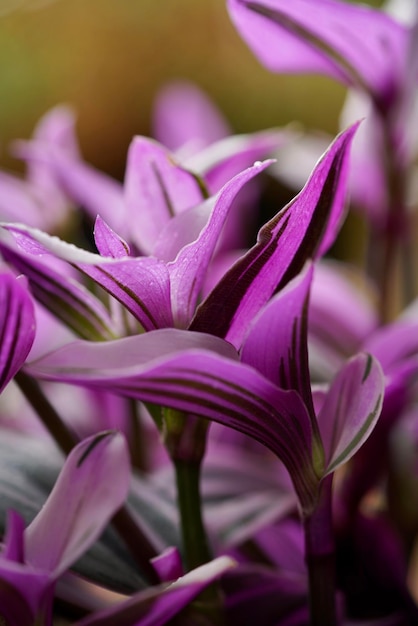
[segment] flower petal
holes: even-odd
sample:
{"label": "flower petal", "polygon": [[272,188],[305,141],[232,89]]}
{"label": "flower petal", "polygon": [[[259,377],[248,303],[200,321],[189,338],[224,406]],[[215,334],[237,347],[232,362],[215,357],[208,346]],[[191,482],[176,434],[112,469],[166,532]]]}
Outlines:
{"label": "flower petal", "polygon": [[396,375],[398,371],[402,371],[403,366],[407,364],[409,360],[418,358],[418,323],[406,320],[401,320],[376,330],[366,341],[363,347],[375,357],[379,360],[386,375]]}
{"label": "flower petal", "polygon": [[47,574],[32,571],[24,565],[18,564],[14,562],[5,560],[0,560],[0,596],[1,616],[7,625],[14,626],[33,626],[46,600],[46,596],[51,582]]}
{"label": "flower petal", "polygon": [[121,380],[139,374],[151,364],[158,363],[159,359],[175,354],[182,350],[194,350],[198,349],[209,350],[233,360],[238,360],[238,355],[236,351],[230,344],[219,338],[206,334],[168,328],[98,344],[94,342],[84,341],[75,341],[28,364],[26,369],[36,375],[62,376],[66,379],[73,375],[81,380],[95,380],[100,381],[101,377],[117,377]]}
{"label": "flower petal", "polygon": [[[312,460],[312,428],[310,419],[304,404],[297,392],[280,390],[250,366],[236,361],[237,355],[231,345],[210,335],[168,329],[112,342],[90,344],[80,341],[63,347],[31,364],[28,370],[32,375],[49,380],[64,381],[89,387],[99,387],[130,397],[191,413],[218,422],[248,435],[272,450],[286,465],[304,508],[309,508],[316,493],[317,479]],[[204,349],[187,349],[187,342],[199,346]],[[177,345],[169,341],[169,336],[177,340]]]}
{"label": "flower petal", "polygon": [[383,12],[366,7],[333,0],[318,0],[314,3],[309,0],[229,0],[228,6],[231,17],[242,36],[257,56],[270,70],[278,72],[316,72],[330,76],[346,84],[363,88],[380,100],[390,97],[397,86],[404,69],[403,62],[407,37],[406,29]]}
{"label": "flower petal", "polygon": [[312,416],[314,415],[309,379],[307,344],[307,312],[310,286],[312,281],[313,269],[310,263],[302,273],[294,279],[262,309],[252,325],[250,331],[243,344],[241,354],[243,362],[249,363],[280,388],[296,390],[302,397]]}
{"label": "flower petal", "polygon": [[189,172],[179,166],[174,157],[168,150],[153,140],[143,137],[135,137],[129,148],[124,190],[131,239],[137,244],[142,253],[152,254],[155,242],[164,224],[172,217],[185,210],[202,202],[202,191],[195,177]]}
{"label": "flower petal", "polygon": [[[174,261],[167,266],[170,273],[172,310],[174,318],[179,326],[185,326],[190,322],[196,307],[196,303],[204,282],[206,271],[213,254],[232,203],[238,193],[245,184],[269,165],[271,161],[265,161],[243,171],[227,183],[215,197],[207,201],[204,208],[205,212],[211,209],[206,223],[196,234],[196,238],[185,245],[180,249]],[[190,221],[195,222],[194,226],[201,221],[202,214],[198,215],[194,212],[180,215],[178,221],[172,220],[164,233],[166,240],[182,241],[186,237],[191,235],[196,228],[190,228]]]}
{"label": "flower petal", "polygon": [[35,333],[35,325],[34,306],[30,295],[22,279],[17,279],[10,273],[1,271],[0,276],[0,393],[23,365],[34,341]]}
{"label": "flower petal", "polygon": [[191,324],[191,329],[224,337],[239,347],[253,317],[268,300],[274,291],[282,288],[301,271],[306,261],[324,254],[336,238],[344,213],[346,184],[348,165],[348,148],[358,125],[354,125],[337,137],[318,163],[306,185],[297,196],[260,230],[257,242],[241,259],[237,261],[199,307]]}
{"label": "flower petal", "polygon": [[24,146],[25,158],[30,159],[32,163],[38,162],[38,167],[43,167],[51,170],[61,188],[94,219],[99,213],[113,229],[125,236],[130,231],[125,227],[126,221],[126,212],[123,197],[123,189],[120,183],[86,163],[81,159],[71,155],[65,150],[59,147],[38,142],[32,142]]}
{"label": "flower petal", "polygon": [[49,110],[39,121],[34,131],[32,141],[17,141],[13,143],[13,153],[27,161],[27,179],[36,187],[42,190],[45,194],[45,198],[56,205],[55,211],[59,207],[64,208],[68,206],[68,200],[59,185],[54,170],[53,163],[42,162],[42,160],[32,159],[32,151],[36,145],[43,145],[58,148],[70,158],[79,159],[79,149],[75,131],[76,115],[69,106],[59,105]]}
{"label": "flower petal", "polygon": [[[309,351],[311,368],[325,380],[332,378],[344,363],[347,358],[359,351],[367,337],[373,335],[378,324],[377,315],[372,305],[371,297],[367,298],[367,290],[370,286],[359,273],[341,264],[325,261],[317,265],[311,291],[309,311]],[[374,354],[373,349],[365,348],[369,352]]]}
{"label": "flower petal", "polygon": [[232,178],[246,168],[252,165],[255,161],[264,159],[290,140],[290,131],[273,129],[254,133],[227,137],[209,146],[200,152],[181,162],[183,166],[199,174],[204,180],[210,192],[215,193]]}
{"label": "flower petal", "polygon": [[336,468],[350,459],[366,440],[372,431],[379,417],[382,406],[385,382],[381,366],[371,355],[363,353],[349,360],[346,365],[339,373],[333,382],[318,416],[318,421],[326,457],[326,469],[324,475],[332,473]]}
{"label": "flower petal", "polygon": [[99,252],[103,256],[108,256],[114,258],[122,258],[129,256],[130,252],[128,244],[114,232],[100,216],[97,216],[94,228],[94,237],[96,246]]}
{"label": "flower petal", "polygon": [[185,81],[172,81],[164,86],[157,95],[153,110],[153,133],[156,139],[173,151],[177,151],[178,158],[193,154],[197,152],[216,141],[230,134],[230,130],[226,121],[213,102],[209,99],[208,95],[195,84]]}
{"label": "flower petal", "polygon": [[230,557],[222,556],[192,571],[168,586],[156,587],[137,594],[128,600],[113,607],[97,613],[78,622],[76,626],[112,626],[116,624],[120,626],[161,626],[165,624],[185,607],[211,583],[236,564]]}
{"label": "flower petal", "polygon": [[44,226],[44,215],[42,211],[42,199],[36,189],[26,181],[20,179],[16,176],[0,171],[0,215],[2,220],[17,221],[25,221],[28,225],[40,227]]}
{"label": "flower petal", "polygon": [[25,531],[25,550],[26,562],[34,568],[49,572],[56,578],[75,562],[99,537],[110,518],[122,504],[128,492],[130,477],[130,465],[126,443],[122,435],[111,430],[89,438],[78,444],[70,454],[44,507]]}
{"label": "flower petal", "polygon": [[181,556],[177,548],[175,547],[169,547],[161,554],[151,560],[152,565],[158,574],[161,581],[164,582],[175,580],[184,574]]}
{"label": "flower petal", "polygon": [[105,257],[85,251],[41,231],[16,224],[2,225],[11,233],[21,248],[27,252],[37,255],[44,255],[50,253],[61,259],[66,261],[91,278],[125,306],[136,317],[146,330],[150,330],[173,325],[170,300],[170,287],[168,271],[164,263],[153,257],[147,257],[114,259]]}
{"label": "flower petal", "polygon": [[0,235],[0,250],[4,259],[25,275],[29,282],[34,297],[54,315],[79,336],[90,340],[100,340],[113,338],[116,334],[114,325],[103,303],[69,275],[68,268],[62,266],[60,261],[56,260],[55,267],[50,258],[37,258],[18,249],[3,231]]}

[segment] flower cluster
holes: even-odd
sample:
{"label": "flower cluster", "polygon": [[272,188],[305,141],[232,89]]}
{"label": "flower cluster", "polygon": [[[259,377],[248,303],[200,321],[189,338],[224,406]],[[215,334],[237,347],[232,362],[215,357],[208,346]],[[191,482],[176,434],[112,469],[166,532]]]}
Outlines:
{"label": "flower cluster", "polygon": [[[0,446],[0,525],[3,537],[0,555],[0,621],[10,626],[50,626],[60,619],[79,626],[246,625],[274,626],[405,625],[418,623],[415,544],[418,530],[418,413],[417,409],[418,331],[413,225],[415,147],[413,134],[418,74],[418,15],[411,11],[398,20],[387,12],[337,0],[228,0],[227,7],[234,25],[261,62],[273,72],[320,72],[348,86],[347,125],[327,146],[293,199],[262,226],[252,244],[247,245],[267,176],[287,177],[290,186],[304,174],[295,159],[309,139],[279,128],[234,137],[222,115],[195,85],[175,83],[162,90],[155,105],[154,138],[135,137],[130,145],[123,184],[94,169],[80,156],[72,111],[59,106],[45,115],[30,140],[16,142],[15,151],[28,167],[25,179],[0,172],[0,411],[2,434]],[[355,269],[325,257],[340,233],[349,205],[348,190],[369,231],[366,267]],[[82,211],[92,233],[87,243],[77,230],[76,211]]]}

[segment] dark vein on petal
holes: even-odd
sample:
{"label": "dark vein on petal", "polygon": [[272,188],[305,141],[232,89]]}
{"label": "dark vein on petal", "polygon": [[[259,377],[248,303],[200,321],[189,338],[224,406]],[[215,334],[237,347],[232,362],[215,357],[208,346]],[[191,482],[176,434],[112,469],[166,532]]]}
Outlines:
{"label": "dark vein on petal", "polygon": [[366,365],[361,382],[362,385],[367,379],[371,371],[373,362],[372,356],[369,354],[367,354],[367,358]]}
{"label": "dark vein on petal", "polygon": [[[84,300],[75,293],[76,287],[70,284],[68,288],[65,283],[60,283],[50,272],[45,272],[34,264],[27,262],[24,258],[14,254],[12,251],[6,250],[3,255],[6,259],[10,259],[14,266],[24,273],[30,282],[35,297],[42,303],[46,303],[61,304],[61,308],[53,307],[53,310],[61,311],[62,319],[71,322],[71,318],[66,310],[70,308],[78,317],[84,321],[86,326],[90,325],[91,329],[100,339],[107,338],[113,338],[113,334],[107,322]],[[85,334],[85,330],[77,325],[70,324],[73,329],[81,336],[91,339],[91,336]]]}
{"label": "dark vein on petal", "polygon": [[334,157],[324,183],[317,203],[308,226],[297,250],[277,286],[276,291],[280,291],[285,285],[301,271],[305,263],[308,259],[313,258],[321,242],[322,237],[326,230],[333,205],[333,201],[338,187],[340,167],[344,157],[344,151],[342,147]]}
{"label": "dark vein on petal", "polygon": [[170,217],[174,217],[175,213],[174,206],[167,189],[162,176],[155,161],[151,160],[150,163],[151,168],[154,174],[163,196],[166,207]]}
{"label": "dark vein on petal", "polygon": [[[251,288],[253,281],[275,253],[279,240],[286,228],[290,218],[289,210],[291,205],[288,205],[259,231],[259,241],[239,260],[233,266],[216,286],[205,300],[198,308],[190,326],[190,330],[205,332],[221,337],[225,337],[247,291]],[[273,230],[281,223],[283,222],[278,230],[273,235]]]}
{"label": "dark vein on petal", "polygon": [[245,2],[244,5],[251,11],[269,19],[304,41],[309,43],[313,48],[328,60],[332,62],[350,81],[360,87],[367,92],[370,92],[370,87],[356,70],[337,50],[327,43],[317,37],[308,29],[294,21],[278,9],[272,9],[262,6],[255,2]]}
{"label": "dark vein on petal", "polygon": [[[144,327],[147,330],[157,329],[159,326],[156,320],[144,303],[130,287],[116,279],[114,276],[99,266],[94,266],[94,270],[102,274],[109,279],[130,299],[128,300],[124,299],[119,293],[114,291],[100,280],[94,273],[88,273],[90,272],[80,265],[75,267],[100,284],[102,288],[124,305]],[[148,319],[151,326],[145,326],[144,321],[138,314],[137,308],[138,306]],[[133,302],[137,307],[132,305]]]}
{"label": "dark vein on petal", "polygon": [[80,468],[83,463],[87,458],[93,450],[102,440],[108,437],[114,433],[111,431],[108,431],[101,433],[89,444],[81,455],[77,463],[76,468]]}

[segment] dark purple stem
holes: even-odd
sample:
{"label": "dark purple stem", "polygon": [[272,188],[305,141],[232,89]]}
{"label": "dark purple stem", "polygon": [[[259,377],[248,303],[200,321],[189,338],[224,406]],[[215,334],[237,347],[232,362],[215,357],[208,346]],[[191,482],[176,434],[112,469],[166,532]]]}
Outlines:
{"label": "dark purple stem", "polygon": [[380,270],[378,279],[379,295],[379,310],[382,323],[387,323],[394,317],[397,311],[394,305],[394,295],[397,276],[396,269],[398,258],[403,262],[402,275],[409,278],[403,286],[402,308],[409,301],[411,289],[410,284],[414,279],[412,271],[410,237],[409,233],[410,219],[407,213],[405,196],[406,192],[406,171],[399,149],[396,133],[393,129],[390,115],[382,114],[381,121],[384,134],[384,140],[385,148],[383,156],[385,160],[386,179],[388,199],[388,211],[381,235],[381,258],[378,264]]}
{"label": "dark purple stem", "polygon": [[322,482],[320,486],[317,508],[308,516],[304,518],[305,548],[305,558],[308,570],[309,588],[310,626],[336,626],[337,622],[335,598],[335,565],[334,542],[332,523],[332,476],[328,476]]}

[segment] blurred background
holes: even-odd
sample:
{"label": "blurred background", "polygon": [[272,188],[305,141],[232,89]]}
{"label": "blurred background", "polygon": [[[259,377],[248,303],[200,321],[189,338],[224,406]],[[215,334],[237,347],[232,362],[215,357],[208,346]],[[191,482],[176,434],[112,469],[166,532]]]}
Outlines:
{"label": "blurred background", "polygon": [[330,80],[315,76],[280,76],[271,74],[258,63],[236,33],[229,19],[223,0],[62,0],[0,0],[0,167],[17,170],[22,166],[7,154],[7,146],[11,139],[29,137],[36,122],[49,108],[60,103],[70,104],[76,112],[78,133],[84,158],[120,180],[123,174],[127,149],[133,134],[150,134],[152,107],[157,92],[167,81],[180,78],[193,81],[206,90],[223,112],[236,132],[246,132],[300,120],[306,128],[321,129],[334,134],[338,129],[338,116],[344,97],[344,89]]}

